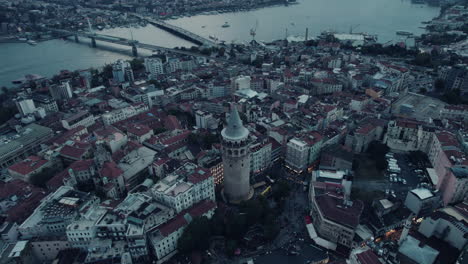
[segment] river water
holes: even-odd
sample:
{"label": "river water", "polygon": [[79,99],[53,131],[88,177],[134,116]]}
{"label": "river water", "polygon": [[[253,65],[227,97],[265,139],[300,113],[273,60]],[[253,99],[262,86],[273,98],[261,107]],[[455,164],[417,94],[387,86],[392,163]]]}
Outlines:
{"label": "river water", "polygon": [[[379,42],[397,41],[396,30],[406,30],[418,34],[424,33],[421,22],[429,20],[438,15],[440,8],[417,4],[413,4],[408,0],[298,0],[297,4],[286,6],[282,5],[241,12],[206,15],[179,18],[168,22],[206,37],[211,35],[227,42],[242,42],[251,40],[250,30],[256,27],[256,39],[267,41],[286,37],[286,30],[288,35],[304,35],[306,27],[309,28],[309,36],[315,36],[324,30],[333,30],[341,32],[348,32],[352,27],[355,32],[365,32],[378,35]],[[72,70],[103,66],[120,58],[127,59],[131,58],[130,48],[107,44],[97,42],[99,46],[107,49],[94,49],[89,47],[89,40],[82,39],[80,43],[62,40],[54,40],[43,42],[33,46],[23,43],[0,43],[0,86],[11,87],[11,81],[22,77],[26,74],[32,73],[50,77],[62,69]],[[134,37],[137,41],[168,47],[188,47],[193,45],[153,26],[149,26],[137,28],[117,28],[101,31],[105,34],[129,38]],[[226,21],[231,26],[226,28],[221,27]],[[142,50],[141,55],[150,54]]]}

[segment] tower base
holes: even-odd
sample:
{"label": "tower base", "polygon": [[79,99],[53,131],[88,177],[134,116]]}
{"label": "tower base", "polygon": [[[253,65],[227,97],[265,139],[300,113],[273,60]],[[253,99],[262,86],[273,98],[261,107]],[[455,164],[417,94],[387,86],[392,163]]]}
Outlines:
{"label": "tower base", "polygon": [[250,189],[248,196],[244,199],[234,200],[229,200],[226,196],[224,192],[224,188],[222,189],[221,194],[222,198],[226,203],[235,204],[239,204],[244,201],[250,200],[254,195],[254,190],[251,186]]}

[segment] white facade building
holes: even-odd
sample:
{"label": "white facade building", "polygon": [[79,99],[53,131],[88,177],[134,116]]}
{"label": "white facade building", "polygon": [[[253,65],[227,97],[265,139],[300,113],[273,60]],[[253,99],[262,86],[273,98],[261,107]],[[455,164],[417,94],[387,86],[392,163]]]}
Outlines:
{"label": "white facade building", "polygon": [[208,128],[210,119],[214,119],[213,118],[212,114],[204,112],[200,110],[199,110],[195,112],[196,122],[196,126],[201,129],[205,129]]}
{"label": "white facade building", "polygon": [[150,78],[153,79],[157,78],[158,75],[164,74],[164,66],[162,60],[159,58],[145,58],[145,62],[144,60],[146,72],[150,74]]}
{"label": "white facade building", "polygon": [[34,113],[36,109],[35,105],[32,99],[28,98],[18,98],[15,103],[18,109],[22,116],[25,116]]}
{"label": "white facade building", "polygon": [[304,141],[297,138],[293,138],[287,143],[286,156],[286,166],[287,166],[296,171],[300,172],[306,168],[308,164],[309,148],[308,144]]}
{"label": "white facade building", "polygon": [[167,176],[155,184],[151,190],[152,193],[155,200],[171,208],[175,209],[178,213],[186,209],[203,200],[215,200],[214,187],[215,187],[214,180],[208,169],[201,168],[194,164],[190,163],[186,163],[180,168],[171,174]]}
{"label": "white facade building", "polygon": [[73,95],[71,87],[69,83],[70,82],[63,82],[62,84],[58,85],[52,86],[49,88],[49,92],[50,92],[52,97],[57,100],[66,100],[72,98]]}
{"label": "white facade building", "polygon": [[127,119],[140,113],[144,112],[148,110],[148,105],[144,104],[137,104],[139,105],[134,105],[123,108],[108,112],[104,113],[101,117],[102,120],[105,125],[109,125],[117,122],[123,120]]}

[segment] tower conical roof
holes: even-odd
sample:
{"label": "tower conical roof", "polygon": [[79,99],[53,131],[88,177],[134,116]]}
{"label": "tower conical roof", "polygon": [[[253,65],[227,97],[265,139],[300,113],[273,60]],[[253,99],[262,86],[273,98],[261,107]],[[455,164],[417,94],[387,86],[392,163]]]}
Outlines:
{"label": "tower conical roof", "polygon": [[244,138],[248,136],[249,132],[243,125],[242,121],[237,110],[237,107],[233,104],[232,103],[230,114],[228,118],[227,119],[227,126],[223,129],[222,134],[223,137],[229,139],[235,140]]}

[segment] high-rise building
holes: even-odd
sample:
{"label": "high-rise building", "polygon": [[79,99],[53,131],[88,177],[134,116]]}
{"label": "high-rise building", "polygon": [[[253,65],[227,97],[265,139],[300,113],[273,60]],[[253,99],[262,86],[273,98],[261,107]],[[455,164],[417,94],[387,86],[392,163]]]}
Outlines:
{"label": "high-rise building", "polygon": [[35,105],[32,99],[30,98],[28,98],[18,97],[15,102],[19,112],[20,112],[22,116],[26,116],[26,115],[34,113],[36,109]]}
{"label": "high-rise building", "polygon": [[236,106],[232,104],[231,108],[231,112],[227,120],[227,126],[222,131],[222,145],[224,173],[224,195],[227,200],[234,203],[249,199],[253,193],[250,183],[250,150],[249,131],[243,125],[238,112]]}
{"label": "high-rise building", "polygon": [[66,100],[72,98],[73,93],[70,85],[69,82],[63,82],[62,84],[58,85],[51,86],[49,89],[50,92],[52,97],[57,100]]}
{"label": "high-rise building", "polygon": [[130,63],[126,61],[120,60],[119,60],[112,66],[113,70],[113,79],[119,83],[127,81],[129,82],[133,82],[134,80],[133,72]]}
{"label": "high-rise building", "polygon": [[150,73],[150,78],[153,79],[154,79],[159,75],[164,73],[164,65],[161,59],[159,58],[145,58],[145,66],[146,72]]}

